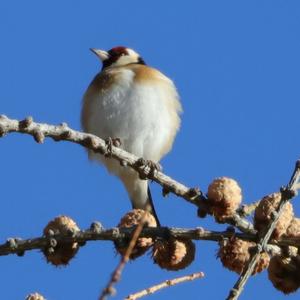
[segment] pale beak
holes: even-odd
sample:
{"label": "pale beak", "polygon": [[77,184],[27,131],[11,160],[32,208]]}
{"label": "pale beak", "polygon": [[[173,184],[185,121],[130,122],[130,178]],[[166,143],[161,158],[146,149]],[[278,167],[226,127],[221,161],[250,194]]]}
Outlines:
{"label": "pale beak", "polygon": [[109,56],[108,52],[107,52],[103,50],[92,48],[89,49],[95,54],[95,55],[101,59],[101,61],[104,61],[109,58]]}

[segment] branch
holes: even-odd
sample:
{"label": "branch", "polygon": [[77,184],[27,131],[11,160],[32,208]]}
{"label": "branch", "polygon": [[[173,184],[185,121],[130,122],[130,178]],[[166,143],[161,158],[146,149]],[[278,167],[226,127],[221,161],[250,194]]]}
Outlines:
{"label": "branch", "polygon": [[[7,239],[6,243],[0,245],[0,256],[15,254],[22,255],[27,251],[38,249],[45,249],[52,246],[53,244],[68,243],[74,243],[76,242],[83,246],[86,242],[99,240],[116,241],[122,239],[129,239],[132,235],[135,227],[129,228],[121,228],[101,229],[98,225],[98,230],[91,229],[74,232],[69,235],[63,234],[57,234],[47,238],[46,236],[28,239],[12,238]],[[237,237],[237,238],[248,241],[257,241],[257,236],[252,234],[242,233],[237,233],[230,231],[211,231],[200,228],[192,229],[160,227],[144,227],[139,237],[146,237],[167,239],[171,237],[178,239],[188,239],[213,241],[218,242],[225,238]],[[300,240],[295,238],[283,238],[278,241],[273,241],[271,240],[267,250],[279,254],[281,253],[280,246],[291,246],[300,247]],[[91,228],[95,227],[93,222]]]}
{"label": "branch", "polygon": [[251,215],[255,210],[258,206],[261,200],[261,199],[259,200],[254,202],[247,205],[248,204],[245,204],[241,205],[241,206],[237,211],[238,214],[239,212],[239,215],[243,216],[243,217]]}
{"label": "branch", "polygon": [[[108,156],[119,161],[121,165],[125,165],[133,169],[139,173],[142,178],[147,178],[156,182],[162,186],[164,195],[171,192],[196,206],[203,211],[209,212],[207,200],[206,198],[200,190],[196,188],[189,188],[182,184],[174,180],[170,177],[159,171],[152,172],[149,167],[142,164],[140,158],[120,148],[111,145],[108,147],[107,143],[102,139],[94,135],[73,130],[65,123],[58,126],[34,122],[31,116],[21,121],[10,119],[2,114],[0,117],[0,138],[10,133],[15,132],[26,134],[33,136],[36,142],[43,143],[45,137],[49,137],[56,141],[67,141],[75,143],[101,154]],[[238,228],[242,231],[248,233],[256,233],[251,223],[236,213],[233,217],[226,220],[226,223],[236,226]]]}
{"label": "branch", "polygon": [[225,299],[230,300],[236,300],[241,294],[246,283],[250,277],[260,256],[261,252],[263,252],[271,236],[282,213],[285,205],[291,199],[296,196],[299,182],[300,174],[300,159],[296,163],[294,171],[290,180],[287,186],[280,189],[281,196],[281,200],[276,211],[274,213],[274,217],[272,221],[268,225],[266,229],[262,232],[261,237],[257,245],[257,250],[252,256],[247,266],[234,286],[230,291],[229,296]]}
{"label": "branch", "polygon": [[111,295],[115,293],[114,285],[120,280],[121,276],[121,274],[126,264],[129,260],[132,252],[144,226],[146,221],[146,218],[149,207],[143,214],[142,218],[141,219],[133,232],[133,234],[128,246],[128,247],[124,255],[122,256],[120,261],[118,265],[114,271],[111,276],[111,278],[107,285],[103,290],[99,298],[99,300],[105,300],[107,295]]}
{"label": "branch", "polygon": [[187,281],[192,281],[196,279],[202,278],[204,277],[204,273],[200,272],[196,273],[193,273],[193,274],[177,278],[171,280],[167,280],[159,284],[143,290],[139,292],[130,295],[125,298],[125,300],[135,300],[140,298],[154,293],[161,289],[176,285]]}

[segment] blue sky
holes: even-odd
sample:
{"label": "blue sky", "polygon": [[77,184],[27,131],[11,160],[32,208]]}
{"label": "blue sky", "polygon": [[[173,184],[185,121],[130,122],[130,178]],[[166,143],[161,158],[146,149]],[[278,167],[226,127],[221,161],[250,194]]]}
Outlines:
{"label": "blue sky", "polygon": [[[92,47],[107,49],[117,45],[129,46],[138,51],[149,65],[156,67],[173,79],[180,93],[184,110],[182,125],[172,151],[162,162],[165,172],[188,186],[199,186],[204,192],[214,177],[225,176],[234,178],[241,184],[245,202],[250,202],[278,189],[289,180],[294,164],[300,153],[299,125],[300,35],[300,1],[157,1],[70,1],[5,0],[0,2],[0,34],[1,38],[0,57],[0,112],[14,118],[23,118],[29,114],[37,121],[57,124],[66,121],[72,128],[80,129],[79,118],[82,96],[89,83],[101,66],[88,49]],[[125,190],[119,182],[98,165],[89,162],[83,149],[71,143],[56,143],[47,139],[43,145],[37,145],[30,136],[10,135],[0,141],[1,188],[0,237],[3,242],[10,236],[26,238],[39,236],[47,222],[59,214],[68,214],[83,228],[88,228],[92,221],[99,220],[108,228],[116,225],[121,217],[130,207]],[[82,299],[95,299],[119,260],[109,242],[87,243],[67,268],[58,269],[46,264],[38,250],[29,252],[23,257],[9,256],[0,258],[1,297],[7,299],[23,299],[27,293],[38,290],[49,300]],[[205,279],[173,287],[153,295],[148,299],[193,299],[197,298],[224,299],[238,276],[226,270],[216,258],[217,244],[210,242],[197,242],[196,260],[189,268],[180,272],[166,272],[155,266],[147,255],[127,266],[118,285],[116,299],[164,280],[202,270],[206,275]],[[151,184],[158,213],[163,224],[180,227],[202,226],[207,229],[223,230],[225,226],[215,224],[211,218],[197,219],[195,208],[173,195],[163,200],[159,185]],[[255,298],[287,299],[273,288],[265,272],[250,279],[241,299],[248,300]],[[294,201],[294,208],[299,217],[300,211],[299,198]],[[288,297],[299,299],[299,292]]]}

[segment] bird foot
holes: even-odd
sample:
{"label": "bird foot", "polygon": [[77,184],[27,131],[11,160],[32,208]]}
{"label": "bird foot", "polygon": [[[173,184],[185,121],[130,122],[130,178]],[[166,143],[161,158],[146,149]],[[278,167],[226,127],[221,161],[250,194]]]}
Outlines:
{"label": "bird foot", "polygon": [[109,137],[105,140],[106,146],[106,151],[105,156],[107,157],[111,157],[112,155],[112,148],[113,146],[118,147],[122,146],[121,145],[121,141],[120,138],[113,138]]}
{"label": "bird foot", "polygon": [[[153,177],[154,176],[156,171],[162,171],[162,167],[159,163],[149,160],[143,159],[145,158],[140,158],[137,162],[137,163],[144,171],[147,168],[149,168],[149,177]],[[145,179],[148,177],[144,175],[146,174],[141,174],[140,172],[140,177],[141,179]]]}

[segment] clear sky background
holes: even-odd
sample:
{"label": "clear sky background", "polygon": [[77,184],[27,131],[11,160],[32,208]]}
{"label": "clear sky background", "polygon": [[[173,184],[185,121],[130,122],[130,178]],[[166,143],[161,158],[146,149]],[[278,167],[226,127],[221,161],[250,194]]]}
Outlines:
{"label": "clear sky background", "polygon": [[[199,186],[204,192],[214,177],[229,176],[240,182],[246,204],[276,190],[288,182],[296,160],[300,154],[299,124],[300,98],[300,1],[157,1],[104,1],[98,0],[84,1],[68,0],[36,1],[1,0],[0,5],[0,112],[14,118],[23,118],[30,115],[37,121],[55,124],[66,122],[73,128],[80,129],[79,119],[82,96],[89,83],[101,66],[96,58],[88,49],[92,47],[107,49],[119,45],[130,46],[140,53],[148,64],[157,68],[174,80],[180,93],[184,110],[182,125],[172,151],[162,162],[165,172],[188,186]],[[60,214],[68,214],[85,230],[93,220],[100,220],[106,228],[115,226],[123,214],[131,208],[124,187],[100,166],[89,162],[83,148],[75,144],[46,140],[43,145],[36,144],[31,137],[14,134],[0,140],[1,191],[0,238],[2,242],[13,236],[26,238],[39,236],[48,221]],[[22,258],[12,256],[0,257],[1,298],[9,300],[22,299],[31,291],[39,291],[49,300],[84,299],[96,299],[119,260],[110,242],[91,242],[81,249],[68,268],[56,268],[46,263],[40,252],[31,250]],[[197,242],[197,254],[194,263],[187,269],[180,272],[170,272],[159,269],[147,255],[127,265],[117,288],[118,293],[115,299],[121,299],[128,294],[168,279],[202,270],[207,275],[204,279],[170,288],[153,295],[148,299],[224,299],[239,276],[224,269],[216,258],[217,246],[214,242]],[[224,230],[226,226],[216,225],[210,216],[205,220],[197,218],[195,208],[173,195],[163,200],[160,187],[153,183],[152,188],[158,213],[163,224],[180,227],[202,226],[207,229]],[[241,299],[299,299],[299,292],[287,297],[275,290],[265,272],[250,279]],[[300,214],[299,196],[294,202],[295,213]]]}

